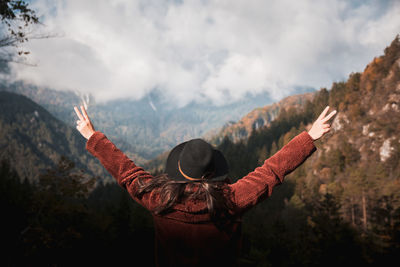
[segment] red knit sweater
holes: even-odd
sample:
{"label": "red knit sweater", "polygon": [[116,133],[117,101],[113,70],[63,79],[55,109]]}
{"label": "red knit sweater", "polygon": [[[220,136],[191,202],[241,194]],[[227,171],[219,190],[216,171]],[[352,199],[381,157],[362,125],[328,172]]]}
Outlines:
{"label": "red knit sweater", "polygon": [[[235,213],[235,222],[230,225],[228,229],[221,231],[211,222],[205,202],[193,200],[177,204],[171,212],[163,216],[153,214],[155,232],[156,264],[164,266],[202,266],[218,264],[225,266],[235,266],[240,249],[241,227],[241,217],[243,213],[271,194],[274,187],[283,182],[285,176],[302,164],[316,149],[312,138],[304,131],[293,139],[274,155],[265,161],[264,164],[229,186],[231,192],[230,196],[232,203],[236,206]],[[86,147],[89,152],[100,160],[102,164],[123,188],[129,192],[133,199],[150,211],[160,204],[158,194],[154,191],[146,194],[139,198],[135,197],[136,187],[135,179],[139,177],[153,179],[152,175],[138,166],[122,152],[101,132],[95,132],[87,142]]]}

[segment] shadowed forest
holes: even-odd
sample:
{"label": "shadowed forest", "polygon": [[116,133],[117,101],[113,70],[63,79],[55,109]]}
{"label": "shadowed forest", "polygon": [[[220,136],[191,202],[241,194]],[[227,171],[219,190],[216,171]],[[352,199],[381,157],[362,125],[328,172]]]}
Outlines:
{"label": "shadowed forest", "polygon": [[[338,114],[333,125],[333,131],[324,138],[316,142],[317,152],[295,171],[288,176],[283,184],[276,188],[271,197],[245,215],[243,226],[243,247],[240,261],[243,266],[337,266],[341,264],[371,266],[380,266],[395,262],[400,252],[400,139],[400,40],[398,35],[390,46],[386,48],[383,56],[375,58],[365,69],[364,73],[352,73],[347,81],[334,83],[330,89],[323,88],[301,109],[284,111],[268,126],[253,132],[247,140],[234,143],[226,137],[218,147],[228,158],[232,180],[239,179],[251,171],[295,136],[308,128],[326,105],[338,109]],[[3,212],[1,240],[7,266],[46,266],[105,265],[120,266],[143,261],[153,264],[153,228],[151,215],[143,208],[132,201],[126,192],[114,183],[102,184],[97,177],[87,177],[70,159],[63,157],[55,167],[43,172],[35,182],[28,182],[28,177],[19,177],[16,171],[6,159],[2,161],[0,167],[0,203]],[[389,154],[383,153],[386,141],[389,145]]]}

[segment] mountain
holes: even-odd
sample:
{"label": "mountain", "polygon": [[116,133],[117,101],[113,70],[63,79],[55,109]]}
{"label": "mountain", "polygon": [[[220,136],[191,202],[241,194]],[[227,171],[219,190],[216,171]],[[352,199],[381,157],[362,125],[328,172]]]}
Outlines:
{"label": "mountain", "polygon": [[120,100],[110,101],[104,104],[99,104],[92,107],[92,111],[94,121],[98,128],[103,130],[111,136],[115,136],[127,141],[134,147],[136,152],[145,159],[151,159],[164,152],[170,149],[177,144],[192,138],[201,136],[206,132],[212,129],[221,127],[226,121],[236,119],[262,103],[268,103],[271,101],[267,94],[255,96],[249,96],[242,100],[228,105],[220,106],[215,106],[210,103],[191,103],[182,107],[176,107],[172,104],[167,102],[159,92],[154,92],[139,100]]}
{"label": "mountain", "polygon": [[[308,102],[312,101],[315,93],[311,92],[307,93],[289,96],[276,103],[262,107],[255,108],[236,122],[230,121],[222,127],[214,129],[205,133],[205,134],[200,137],[206,140],[215,146],[221,144],[226,137],[233,142],[236,143],[240,141],[246,141],[254,131],[259,131],[260,129],[268,127],[282,112],[290,112],[293,110],[303,110]],[[144,164],[145,168],[154,173],[161,173],[163,170],[170,150],[168,150]]]}
{"label": "mountain", "polygon": [[[237,143],[226,137],[219,146],[223,150],[234,157],[235,149],[242,151],[240,156],[232,161],[232,165],[247,165],[240,173],[235,173],[238,177],[250,170],[289,141],[296,134],[311,127],[312,123],[327,104],[338,112],[332,123],[332,129],[330,133],[317,143],[320,148],[312,160],[308,160],[305,164],[312,174],[318,176],[318,180],[321,185],[332,182],[333,177],[343,177],[347,165],[364,171],[375,165],[384,166],[386,174],[392,178],[399,178],[400,140],[400,41],[398,36],[385,50],[384,55],[374,58],[372,62],[368,64],[363,72],[350,74],[347,81],[333,83],[330,90],[322,89],[314,94],[313,98],[302,109],[281,113],[277,117],[270,125],[259,129],[242,142]],[[251,121],[249,125],[254,125],[255,120]],[[246,118],[254,116],[250,113]]]}
{"label": "mountain", "polygon": [[[120,99],[98,104],[92,95],[69,91],[60,91],[34,86],[21,81],[10,83],[5,78],[0,84],[0,90],[14,92],[28,97],[45,108],[56,117],[73,128],[77,119],[72,107],[81,103],[87,104],[89,114],[96,128],[106,134],[116,145],[124,150],[137,162],[141,164],[170,149],[177,144],[192,138],[201,136],[214,129],[219,129],[228,121],[235,121],[256,107],[272,103],[270,96],[266,93],[255,95],[247,95],[242,99],[233,103],[221,106],[217,106],[211,103],[197,103],[193,102],[183,107],[178,107],[166,100],[162,92],[155,90],[139,100],[129,99]],[[298,91],[311,90],[299,88]]]}
{"label": "mountain", "polygon": [[228,138],[236,143],[242,140],[246,140],[252,133],[252,132],[269,126],[271,122],[276,119],[283,108],[287,113],[291,109],[302,109],[308,101],[312,101],[314,95],[314,91],[309,93],[292,95],[285,98],[278,102],[262,107],[257,108],[252,111],[243,117],[238,122],[231,121],[226,124],[216,134],[215,131],[211,131],[205,134],[204,138],[209,140],[212,143],[216,145],[220,144],[224,138]]}
{"label": "mountain", "polygon": [[[400,49],[400,39],[398,35],[391,44],[384,51],[384,55],[374,58],[372,62],[366,66],[363,73],[352,73],[346,82],[334,83],[329,93],[329,104],[340,111],[332,125],[333,133],[322,144],[323,150],[320,155],[320,162],[314,167],[327,183],[327,177],[334,176],[344,170],[346,166],[353,164],[361,170],[366,170],[374,166],[383,166],[387,169],[383,173],[387,173],[387,178],[398,179],[400,171],[398,163],[400,154]],[[344,165],[339,170],[328,166],[327,158],[322,156],[331,156],[339,151],[348,162],[339,162]],[[348,146],[354,153],[352,160],[346,157],[346,153],[350,153]],[[371,174],[378,170],[374,170]]]}
{"label": "mountain", "polygon": [[25,96],[9,92],[0,91],[0,159],[7,159],[21,178],[26,178],[34,182],[42,172],[49,168],[56,166],[63,156],[74,162],[76,167],[85,171],[86,175],[98,176],[105,181],[111,180],[110,175],[106,173],[104,168],[85,149],[86,140],[73,128],[66,125],[52,115],[45,109]]}
{"label": "mountain", "polygon": [[[71,112],[71,107],[77,104],[82,102],[84,100],[90,103],[93,101],[93,97],[88,94],[79,94],[78,92],[66,91],[58,91],[47,88],[34,86],[23,81],[9,82],[5,78],[0,84],[0,91],[6,91],[15,93],[26,96],[36,103],[40,105],[50,112],[53,116],[66,123],[70,125],[74,125],[75,120],[76,121],[72,115],[74,115],[73,110]],[[7,73],[3,75],[7,78]]]}
{"label": "mountain", "polygon": [[[95,105],[93,96],[89,94],[83,94],[78,92],[66,91],[58,91],[48,88],[44,88],[31,85],[21,81],[9,83],[4,79],[0,84],[0,91],[13,92],[27,97],[36,103],[40,105],[50,112],[53,116],[71,127],[74,127],[77,119],[75,112],[73,111],[73,107],[81,103],[85,103],[86,106],[90,105]],[[109,136],[115,144],[129,156],[135,159],[139,163],[145,162],[145,160],[135,152],[136,150],[129,142],[117,136]]]}
{"label": "mountain", "polygon": [[[323,177],[330,177],[336,173],[332,168],[328,167],[330,156],[324,154],[338,153],[336,156],[349,152],[350,147],[355,154],[359,154],[359,158],[355,156],[354,161],[361,166],[369,166],[373,162],[391,162],[398,157],[396,153],[400,152],[399,146],[400,135],[400,41],[398,36],[384,51],[384,55],[374,58],[362,73],[351,73],[347,81],[333,83],[329,90],[324,88],[314,93],[292,96],[285,99],[278,103],[254,110],[237,122],[224,127],[219,134],[210,139],[217,140],[221,149],[229,147],[247,151],[250,155],[237,158],[237,163],[243,162],[243,158],[253,163],[247,169],[251,169],[260,162],[256,152],[262,152],[266,150],[264,157],[270,155],[289,141],[296,133],[310,128],[314,120],[327,104],[338,112],[333,121],[331,133],[317,142],[321,149],[314,158],[314,162],[320,162],[314,166],[309,166],[313,173],[319,174]],[[280,112],[276,112],[278,106],[283,105],[288,104],[285,109]],[[271,118],[275,118],[262,127],[257,126]],[[326,161],[323,165],[321,169],[321,161]],[[391,176],[395,175],[392,169]],[[291,106],[297,102],[297,106]]]}

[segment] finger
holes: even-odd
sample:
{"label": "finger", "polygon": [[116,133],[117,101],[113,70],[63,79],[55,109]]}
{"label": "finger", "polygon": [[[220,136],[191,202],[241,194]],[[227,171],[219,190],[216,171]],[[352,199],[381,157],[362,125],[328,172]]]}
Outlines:
{"label": "finger", "polygon": [[328,116],[323,119],[322,118],[322,122],[325,122],[332,118],[336,113],[336,110],[335,110],[331,112]]}
{"label": "finger", "polygon": [[81,121],[84,121],[84,118],[81,114],[78,108],[75,106],[74,109],[77,115]]}
{"label": "finger", "polygon": [[327,106],[322,112],[319,116],[317,120],[322,120],[325,116],[328,110],[329,110],[329,106]]}
{"label": "finger", "polygon": [[329,132],[331,128],[329,127],[324,129],[323,130],[324,134],[325,133]]}
{"label": "finger", "polygon": [[85,118],[85,119],[89,121],[90,120],[85,109],[83,105],[80,106],[83,114]]}
{"label": "finger", "polygon": [[330,128],[330,125],[328,124],[323,124],[322,127],[323,129]]}

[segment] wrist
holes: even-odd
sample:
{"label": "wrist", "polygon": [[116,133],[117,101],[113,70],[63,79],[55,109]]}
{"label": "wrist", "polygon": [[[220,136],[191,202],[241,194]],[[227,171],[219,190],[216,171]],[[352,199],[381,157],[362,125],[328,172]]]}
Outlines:
{"label": "wrist", "polygon": [[317,140],[318,138],[317,139],[315,135],[314,137],[314,134],[310,131],[308,131],[309,136],[310,136],[313,141]]}
{"label": "wrist", "polygon": [[88,141],[89,140],[91,136],[96,132],[94,131],[92,131],[88,133],[85,137]]}

